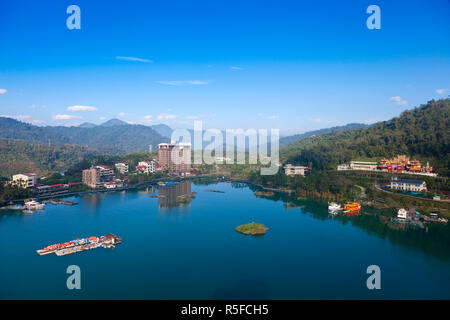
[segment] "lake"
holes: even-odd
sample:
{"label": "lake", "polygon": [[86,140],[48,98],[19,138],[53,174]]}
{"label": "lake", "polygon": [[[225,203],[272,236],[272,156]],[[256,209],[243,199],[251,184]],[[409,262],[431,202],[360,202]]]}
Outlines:
{"label": "lake", "polygon": [[[80,203],[74,206],[47,204],[44,211],[27,214],[8,212],[0,213],[0,299],[375,299],[450,299],[450,226],[429,223],[421,226],[408,226],[392,223],[387,212],[364,207],[358,216],[330,216],[327,211],[327,203],[310,200],[300,201],[286,194],[278,193],[272,198],[256,197],[253,192],[258,189],[248,185],[198,180],[160,188],[148,187],[139,190],[91,194],[63,198]],[[115,249],[98,248],[94,250],[60,257],[55,255],[38,256],[35,251],[52,244],[93,235],[98,236],[113,233],[124,239]],[[255,237],[235,232],[236,226],[251,222],[259,222],[270,228],[265,235]],[[69,265],[78,265],[81,270],[81,290],[68,290],[66,286],[67,275],[66,270]],[[366,268],[371,265],[378,265],[381,270],[381,290],[368,290]],[[195,198],[179,199],[196,191]],[[224,192],[207,192],[208,188]],[[149,197],[160,194],[160,198]]]}

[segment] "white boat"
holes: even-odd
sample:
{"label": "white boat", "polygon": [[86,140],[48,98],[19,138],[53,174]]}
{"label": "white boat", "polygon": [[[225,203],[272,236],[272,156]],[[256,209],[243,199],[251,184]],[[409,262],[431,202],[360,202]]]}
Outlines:
{"label": "white boat", "polygon": [[44,204],[42,204],[36,201],[29,201],[25,203],[25,208],[28,210],[42,210],[44,208]]}
{"label": "white boat", "polygon": [[408,213],[406,209],[402,208],[401,207],[398,211],[397,216],[398,219],[407,219],[407,215]]}
{"label": "white boat", "polygon": [[341,210],[342,210],[341,206],[338,204],[333,202],[329,204],[328,209],[329,211],[334,212]]}

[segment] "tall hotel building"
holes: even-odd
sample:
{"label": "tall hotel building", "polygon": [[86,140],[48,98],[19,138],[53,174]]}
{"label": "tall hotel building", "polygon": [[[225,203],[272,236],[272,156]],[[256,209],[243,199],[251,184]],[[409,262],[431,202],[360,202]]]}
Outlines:
{"label": "tall hotel building", "polygon": [[158,154],[160,167],[162,171],[167,171],[171,174],[183,175],[184,174],[191,171],[191,143],[162,143],[158,145]]}

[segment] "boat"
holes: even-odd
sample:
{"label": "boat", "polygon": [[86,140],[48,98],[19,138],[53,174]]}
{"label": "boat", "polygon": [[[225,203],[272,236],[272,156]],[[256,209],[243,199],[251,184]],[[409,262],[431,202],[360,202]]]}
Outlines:
{"label": "boat", "polygon": [[407,217],[408,211],[406,209],[402,208],[401,207],[398,211],[397,216],[398,219],[407,219]]}
{"label": "boat", "polygon": [[338,204],[334,202],[333,202],[328,205],[328,210],[332,212],[336,212],[337,211],[342,210],[341,206]]}
{"label": "boat", "polygon": [[361,205],[359,203],[355,202],[351,203],[348,203],[344,205],[343,213],[359,213],[360,209],[361,209]]}
{"label": "boat", "polygon": [[44,209],[44,204],[42,204],[36,201],[32,200],[32,201],[25,202],[25,209],[30,210],[40,210]]}

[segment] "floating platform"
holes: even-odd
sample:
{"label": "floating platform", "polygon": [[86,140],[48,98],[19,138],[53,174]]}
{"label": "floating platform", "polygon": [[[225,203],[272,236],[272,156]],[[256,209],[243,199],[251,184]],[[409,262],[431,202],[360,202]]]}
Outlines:
{"label": "floating platform", "polygon": [[58,256],[68,255],[74,253],[89,250],[95,249],[100,247],[107,248],[115,248],[115,244],[119,244],[123,241],[121,238],[113,234],[108,234],[100,237],[93,236],[86,238],[78,239],[63,243],[50,245],[45,248],[36,251],[38,255],[45,255],[49,254],[54,253]]}

